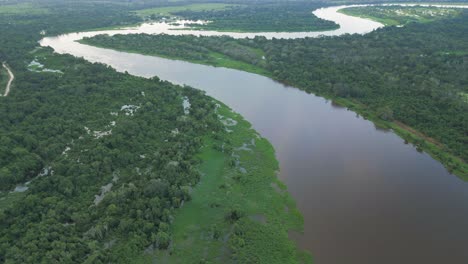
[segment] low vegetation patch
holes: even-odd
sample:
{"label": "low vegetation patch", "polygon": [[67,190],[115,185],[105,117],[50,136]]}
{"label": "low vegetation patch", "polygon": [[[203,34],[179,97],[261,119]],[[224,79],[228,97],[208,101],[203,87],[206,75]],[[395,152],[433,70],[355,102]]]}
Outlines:
{"label": "low vegetation patch", "polygon": [[288,237],[288,230],[301,231],[303,220],[292,199],[287,192],[277,192],[272,186],[285,190],[286,186],[277,179],[276,173],[278,166],[272,146],[264,139],[259,136],[243,118],[223,105],[218,104],[217,113],[220,120],[236,120],[235,125],[225,126],[224,132],[212,137],[205,138],[202,150],[198,157],[203,161],[199,167],[202,175],[200,181],[191,194],[191,201],[187,203],[175,214],[173,224],[169,230],[173,235],[173,239],[167,250],[153,250],[145,254],[139,259],[139,263],[147,263],[151,261],[173,263],[310,263],[310,256],[300,251]]}
{"label": "low vegetation patch", "polygon": [[49,13],[48,9],[41,7],[35,5],[30,3],[22,3],[20,4],[16,4],[0,5],[0,15],[26,15],[24,14],[33,15],[43,15]]}
{"label": "low vegetation patch", "polygon": [[462,99],[465,103],[468,103],[468,92],[461,92],[460,95]]}

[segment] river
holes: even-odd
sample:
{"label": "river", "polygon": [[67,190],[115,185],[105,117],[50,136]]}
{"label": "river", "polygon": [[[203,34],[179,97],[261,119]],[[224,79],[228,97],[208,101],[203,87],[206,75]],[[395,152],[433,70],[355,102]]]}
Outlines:
{"label": "river", "polygon": [[[297,202],[305,220],[304,236],[294,235],[301,247],[310,251],[318,264],[354,263],[359,264],[368,263],[391,264],[439,263],[468,264],[468,184],[448,173],[443,166],[428,155],[417,151],[392,132],[376,129],[372,123],[343,108],[335,106],[327,100],[281,84],[265,77],[245,72],[110,50],[83,45],[73,41],[83,37],[106,33],[112,34],[153,33],[220,35],[216,32],[170,31],[170,26],[163,23],[152,23],[134,28],[110,31],[75,33],[43,39],[40,44],[53,47],[58,53],[68,53],[95,62],[105,63],[120,71],[144,77],[156,76],[177,84],[185,84],[204,90],[209,95],[225,103],[245,117],[261,135],[267,138],[274,145],[281,169],[280,176]],[[317,16],[337,22],[342,28],[330,32],[269,33],[222,33],[238,37],[251,37],[255,35],[290,38],[351,33],[367,33],[383,25],[365,19],[350,17],[336,12],[340,7],[331,7],[313,11]]]}

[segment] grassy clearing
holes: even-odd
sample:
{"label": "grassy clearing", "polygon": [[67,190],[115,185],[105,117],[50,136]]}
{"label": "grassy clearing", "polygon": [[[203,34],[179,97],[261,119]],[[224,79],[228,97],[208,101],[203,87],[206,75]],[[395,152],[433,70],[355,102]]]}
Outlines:
{"label": "grassy clearing", "polygon": [[172,16],[174,12],[185,11],[192,11],[196,12],[203,11],[211,11],[224,10],[231,7],[240,6],[238,5],[231,4],[211,3],[202,3],[198,4],[194,4],[178,6],[162,7],[146,9],[136,11],[136,14],[141,17],[160,16]]}
{"label": "grassy clearing", "polygon": [[403,25],[414,22],[425,23],[444,18],[453,17],[460,14],[460,10],[453,8],[425,7],[384,6],[369,6],[365,7],[351,7],[338,10],[338,12],[348,15],[369,19],[383,24],[389,26]]}
{"label": "grassy clearing", "polygon": [[468,93],[461,92],[460,95],[462,99],[463,102],[468,103]]}
{"label": "grassy clearing", "polygon": [[47,48],[39,47],[31,52],[31,54],[34,54],[34,59],[26,65],[28,70],[30,71],[42,73],[63,73],[67,68],[62,61],[56,59],[52,56],[50,56],[50,52]]}
{"label": "grassy clearing", "polygon": [[236,69],[257,74],[264,75],[268,75],[269,73],[268,71],[258,66],[253,65],[248,63],[236,60],[233,59],[223,54],[215,52],[212,52],[209,54],[212,59],[208,61],[198,61],[200,62],[192,61],[195,63],[210,65],[217,67],[222,67]]}
{"label": "grassy clearing", "polygon": [[173,243],[168,251],[156,251],[144,254],[137,262],[142,263],[156,262],[161,263],[311,263],[310,255],[298,250],[294,243],[288,238],[288,230],[302,231],[303,220],[292,199],[287,192],[285,185],[278,180],[276,174],[278,167],[273,148],[267,140],[260,137],[240,115],[234,113],[224,105],[217,110],[224,123],[232,123],[225,128],[232,132],[205,139],[205,145],[199,156],[203,161],[199,169],[203,174],[201,181],[192,192],[192,200],[186,203],[176,214],[171,228]]}
{"label": "grassy clearing", "polygon": [[439,55],[448,55],[459,56],[463,56],[468,55],[468,52],[467,51],[453,50],[451,51],[443,51],[436,53]]}
{"label": "grassy clearing", "polygon": [[[209,55],[209,59],[205,60],[188,60],[183,57],[162,55],[156,54],[145,54],[148,55],[153,55],[165,58],[179,60],[188,61],[193,63],[212,66],[217,67],[221,67],[235,69],[257,74],[267,76],[271,75],[267,70],[258,66],[247,63],[242,61],[236,60],[228,56],[221,53],[215,52],[211,52],[207,55]],[[142,53],[140,52],[134,52],[137,53]]]}
{"label": "grassy clearing", "polygon": [[0,14],[5,15],[20,15],[27,14],[36,15],[47,14],[49,11],[45,8],[41,8],[34,5],[30,3],[21,3],[23,4],[7,5],[0,5]]}

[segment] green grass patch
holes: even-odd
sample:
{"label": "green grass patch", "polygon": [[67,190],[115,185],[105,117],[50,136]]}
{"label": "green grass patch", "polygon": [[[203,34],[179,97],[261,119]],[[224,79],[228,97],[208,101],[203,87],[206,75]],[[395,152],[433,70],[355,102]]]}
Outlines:
{"label": "green grass patch", "polygon": [[435,54],[440,55],[457,56],[463,56],[468,55],[468,51],[457,50],[454,50],[450,51],[442,51]]}
{"label": "green grass patch", "polygon": [[193,4],[178,6],[161,7],[155,8],[145,9],[136,11],[136,14],[141,17],[160,16],[172,16],[174,12],[185,11],[191,11],[195,12],[206,11],[215,11],[224,10],[231,7],[235,7],[240,5],[229,4],[215,3],[201,3],[199,4]]}
{"label": "green grass patch", "polygon": [[0,14],[5,15],[20,15],[27,14],[36,15],[40,15],[49,13],[48,9],[36,6],[30,3],[21,3],[23,4],[7,5],[0,5]]}
{"label": "green grass patch", "polygon": [[205,139],[205,144],[198,157],[204,161],[199,168],[203,175],[199,183],[192,192],[192,200],[188,202],[176,213],[171,229],[173,242],[169,250],[145,253],[137,262],[142,263],[156,262],[161,263],[304,263],[311,262],[310,256],[300,251],[287,235],[289,230],[302,231],[303,219],[286,189],[285,185],[278,180],[277,175],[278,166],[273,148],[267,140],[259,136],[241,116],[223,105],[218,110],[221,119],[232,125],[225,127],[231,131]]}
{"label": "green grass patch", "polygon": [[462,92],[460,92],[460,95],[463,102],[468,103],[468,93]]}
{"label": "green grass patch", "polygon": [[269,75],[268,71],[258,66],[257,66],[244,62],[233,59],[223,54],[215,52],[210,52],[209,54],[211,59],[207,61],[192,61],[195,63],[210,65],[217,67],[222,67],[236,69],[257,74],[264,75]]}

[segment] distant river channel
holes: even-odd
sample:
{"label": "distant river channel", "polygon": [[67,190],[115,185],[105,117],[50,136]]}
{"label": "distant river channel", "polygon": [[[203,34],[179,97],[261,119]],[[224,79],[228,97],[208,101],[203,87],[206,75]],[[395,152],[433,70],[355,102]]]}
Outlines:
{"label": "distant river channel", "polygon": [[183,26],[186,21],[180,21],[181,25],[174,26],[164,23],[146,23],[134,28],[105,31],[82,32],[44,38],[40,43],[44,46],[49,46],[59,53],[67,53],[90,61],[107,64],[119,71],[145,77],[157,76],[162,79],[181,85],[185,84],[205,91],[211,96],[223,102],[245,117],[259,133],[274,145],[280,165],[280,177],[287,185],[305,219],[304,235],[292,234],[302,248],[310,251],[317,264],[446,264],[468,264],[468,184],[448,172],[440,163],[424,153],[420,153],[392,132],[376,129],[374,125],[351,111],[334,105],[329,101],[274,81],[266,77],[237,70],[207,66],[175,60],[116,51],[84,45],[74,41],[87,37],[103,34],[133,34],[137,33],[162,34],[229,35],[236,38],[252,37],[260,35],[269,38],[290,38],[319,37],[323,35],[364,34],[383,26],[379,23],[338,13],[337,10],[348,6],[338,6],[319,9],[312,12],[318,17],[336,22],[341,27],[336,30],[321,32],[277,33],[224,33],[208,31],[169,30]]}

